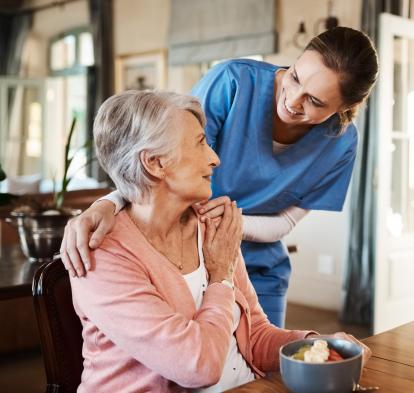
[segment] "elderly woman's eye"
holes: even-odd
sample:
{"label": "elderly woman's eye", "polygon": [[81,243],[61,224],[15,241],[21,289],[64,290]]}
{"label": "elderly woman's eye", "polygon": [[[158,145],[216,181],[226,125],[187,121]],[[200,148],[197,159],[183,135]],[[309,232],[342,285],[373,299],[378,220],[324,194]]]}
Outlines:
{"label": "elderly woman's eye", "polygon": [[291,73],[291,77],[297,84],[299,81],[295,73]]}

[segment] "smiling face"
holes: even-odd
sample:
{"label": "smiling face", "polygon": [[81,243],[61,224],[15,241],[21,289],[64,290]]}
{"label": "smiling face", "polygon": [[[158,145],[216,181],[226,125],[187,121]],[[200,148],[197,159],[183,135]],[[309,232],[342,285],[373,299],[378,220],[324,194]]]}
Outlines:
{"label": "smiling face", "polygon": [[204,131],[199,122],[194,115],[187,111],[180,109],[174,119],[172,126],[179,130],[180,136],[180,141],[178,151],[179,157],[177,161],[170,165],[165,170],[165,177],[164,182],[169,192],[191,204],[203,200],[207,199],[212,195],[211,186],[211,179],[213,168],[220,164],[220,160],[216,154],[207,143]]}
{"label": "smiling face", "polygon": [[295,64],[285,71],[278,86],[276,95],[277,109],[277,114],[280,120],[290,126],[295,126],[320,124],[336,113],[340,111],[342,106],[342,100],[340,92],[339,75],[324,65],[320,54],[315,51],[307,50],[298,58]]}

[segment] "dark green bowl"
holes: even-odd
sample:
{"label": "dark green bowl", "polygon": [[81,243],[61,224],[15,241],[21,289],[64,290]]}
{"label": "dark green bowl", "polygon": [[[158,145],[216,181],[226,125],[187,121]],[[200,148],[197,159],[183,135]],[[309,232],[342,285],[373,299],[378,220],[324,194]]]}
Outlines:
{"label": "dark green bowl", "polygon": [[[292,342],[285,345],[280,348],[280,369],[283,382],[292,393],[347,393],[352,392],[354,385],[358,383],[361,374],[362,360],[362,347],[352,342],[346,340],[334,338],[329,338],[321,336]],[[345,358],[344,360],[322,363],[307,363],[290,357],[301,347],[305,345],[312,345],[314,341],[320,339],[327,340],[329,347],[334,349]]]}

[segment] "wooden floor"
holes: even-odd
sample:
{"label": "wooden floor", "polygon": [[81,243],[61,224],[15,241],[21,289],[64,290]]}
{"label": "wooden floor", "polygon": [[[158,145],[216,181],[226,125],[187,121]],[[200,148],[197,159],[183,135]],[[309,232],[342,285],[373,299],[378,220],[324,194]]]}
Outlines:
{"label": "wooden floor", "polygon": [[[0,393],[44,393],[45,389],[45,376],[40,351],[32,351],[30,352],[0,358]],[[364,338],[369,336],[369,329],[365,327],[349,325],[344,325],[338,322],[337,313],[335,312],[317,309],[295,304],[288,304],[286,320],[286,328],[291,329],[310,329],[318,331],[320,333],[331,333],[339,331],[345,331],[353,335],[358,338]]]}
{"label": "wooden floor", "polygon": [[365,338],[370,336],[370,330],[368,326],[342,324],[338,318],[337,312],[329,311],[305,306],[292,303],[289,303],[287,307],[286,320],[286,329],[314,330],[322,334],[330,334],[336,332],[343,331],[352,335],[359,339]]}

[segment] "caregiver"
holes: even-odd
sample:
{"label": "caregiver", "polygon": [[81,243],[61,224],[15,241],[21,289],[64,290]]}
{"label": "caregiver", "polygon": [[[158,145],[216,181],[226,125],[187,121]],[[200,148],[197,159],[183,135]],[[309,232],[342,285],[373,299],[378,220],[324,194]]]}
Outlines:
{"label": "caregiver", "polygon": [[[281,328],[285,323],[286,295],[291,269],[288,253],[281,240],[309,210],[342,210],[356,155],[358,139],[356,127],[352,122],[358,109],[368,96],[377,78],[378,62],[376,51],[370,39],[362,32],[347,27],[337,27],[314,37],[294,64],[288,69],[263,62],[241,59],[226,61],[212,68],[193,88],[192,93],[201,100],[207,119],[206,133],[208,142],[220,157],[221,166],[214,171],[212,182],[214,199],[198,206],[199,213],[219,220],[227,197],[235,201],[243,210],[243,234],[242,251],[250,278],[255,288],[262,306],[270,321]],[[62,260],[72,275],[84,275],[84,260],[86,269],[90,268],[88,241],[91,248],[96,248],[114,225],[114,205],[107,200],[101,200],[67,225],[61,248]],[[116,205],[115,213],[124,205],[116,195],[110,198]]]}

